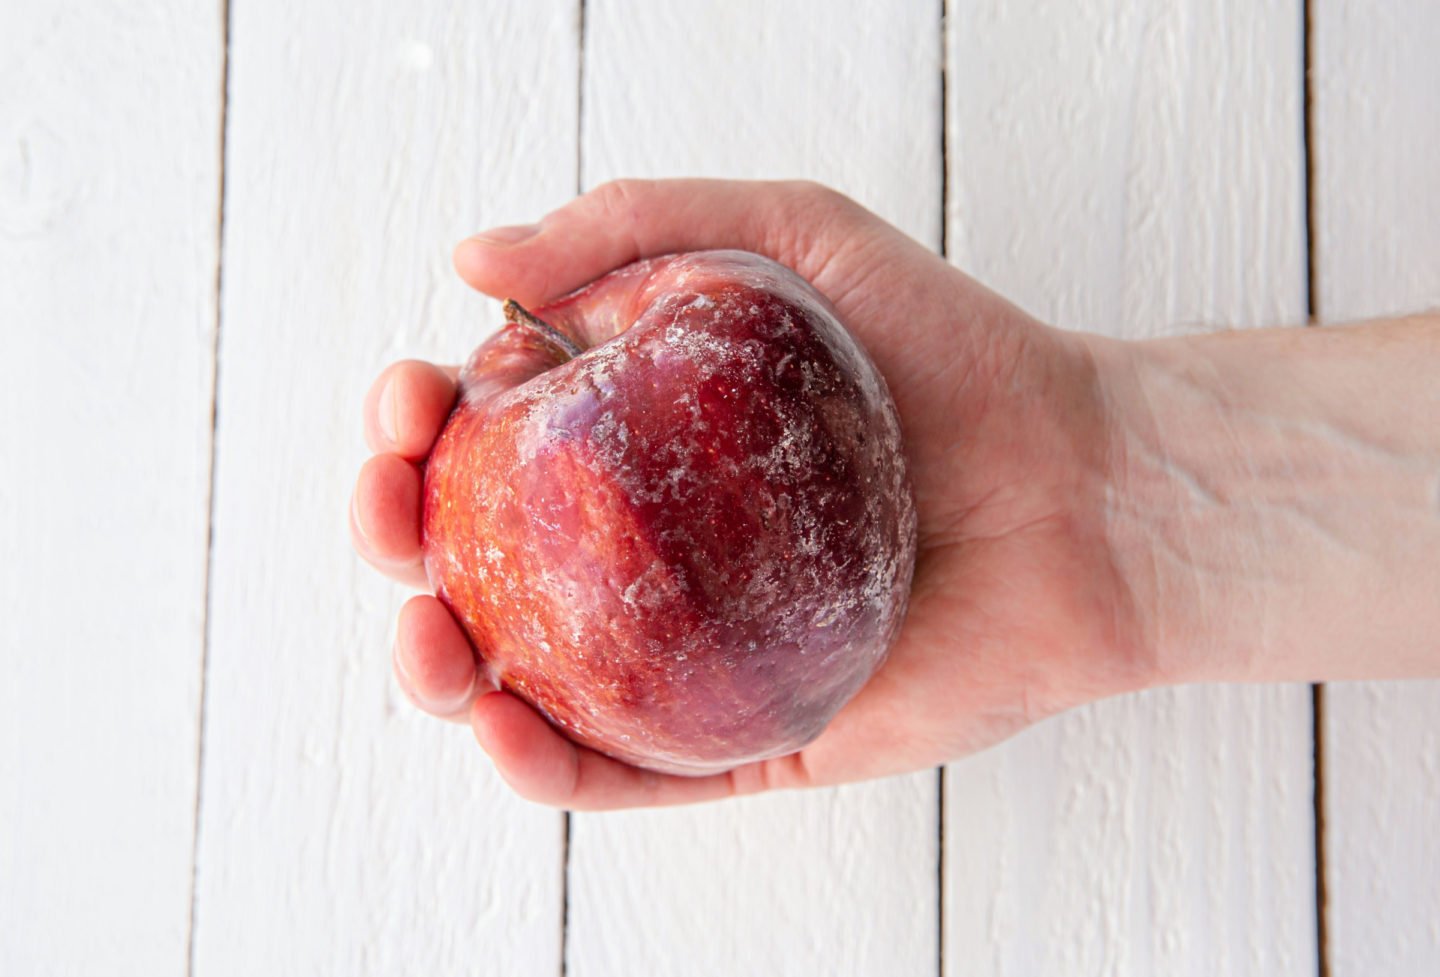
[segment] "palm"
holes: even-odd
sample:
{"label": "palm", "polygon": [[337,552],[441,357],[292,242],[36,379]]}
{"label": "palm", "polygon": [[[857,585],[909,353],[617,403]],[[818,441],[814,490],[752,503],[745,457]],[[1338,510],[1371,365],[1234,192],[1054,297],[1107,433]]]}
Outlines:
{"label": "palm", "polygon": [[[923,767],[990,745],[1038,719],[1104,692],[1085,685],[1082,656],[1116,658],[1115,595],[1103,561],[1103,540],[1087,538],[1086,521],[1075,514],[1089,503],[1087,479],[1102,459],[1075,458],[1074,444],[1099,443],[1084,428],[1099,426],[1098,415],[1084,410],[1085,360],[1078,347],[898,236],[886,247],[863,249],[857,258],[831,257],[814,281],[872,353],[892,388],[905,428],[919,512],[919,554],[907,623],[884,668],[787,772],[813,782],[834,782]],[[923,278],[926,287],[896,287]]]}

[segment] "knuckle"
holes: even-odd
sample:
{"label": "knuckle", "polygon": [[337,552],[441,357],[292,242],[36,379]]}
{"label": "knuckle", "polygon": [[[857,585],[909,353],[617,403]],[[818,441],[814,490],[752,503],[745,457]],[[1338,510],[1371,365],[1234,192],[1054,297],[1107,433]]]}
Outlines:
{"label": "knuckle", "polygon": [[844,210],[854,206],[852,200],[829,186],[814,180],[801,179],[787,182],[786,187],[789,194],[796,203],[807,210],[818,211],[833,211]]}
{"label": "knuckle", "polygon": [[602,214],[618,219],[627,219],[633,216],[648,181],[631,178],[620,178],[611,180],[601,184],[586,194]]}
{"label": "knuckle", "polygon": [[778,219],[771,222],[772,248],[791,259],[788,263],[804,276],[813,280],[838,246],[862,227],[867,212],[847,196],[824,184],[809,179],[799,179],[777,183],[774,210]]}

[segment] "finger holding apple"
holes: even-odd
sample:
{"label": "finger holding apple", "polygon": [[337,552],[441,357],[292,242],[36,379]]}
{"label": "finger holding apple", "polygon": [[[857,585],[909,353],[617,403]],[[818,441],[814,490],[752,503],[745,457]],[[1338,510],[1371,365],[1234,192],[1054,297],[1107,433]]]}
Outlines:
{"label": "finger holding apple", "polygon": [[419,588],[429,587],[421,565],[419,504],[421,476],[418,464],[429,452],[454,403],[457,368],[440,367],[422,361],[406,360],[389,365],[374,382],[364,401],[363,426],[367,443],[374,454],[361,469],[351,503],[349,524],[353,548],[376,569],[395,580]]}

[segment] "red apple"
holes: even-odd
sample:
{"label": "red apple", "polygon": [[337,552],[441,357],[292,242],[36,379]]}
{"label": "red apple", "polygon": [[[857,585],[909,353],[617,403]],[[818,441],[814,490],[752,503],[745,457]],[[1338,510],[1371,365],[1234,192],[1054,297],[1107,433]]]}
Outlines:
{"label": "red apple", "polygon": [[460,376],[460,398],[426,465],[423,518],[425,566],[433,588],[464,628],[491,679],[531,704],[573,740],[632,764],[669,773],[702,774],[793,751],[813,739],[881,664],[903,618],[915,559],[916,521],[896,409],[881,375],[820,294],[785,266],[744,251],[712,251],[664,257],[630,265],[533,314],[507,302],[507,326],[475,352]]}

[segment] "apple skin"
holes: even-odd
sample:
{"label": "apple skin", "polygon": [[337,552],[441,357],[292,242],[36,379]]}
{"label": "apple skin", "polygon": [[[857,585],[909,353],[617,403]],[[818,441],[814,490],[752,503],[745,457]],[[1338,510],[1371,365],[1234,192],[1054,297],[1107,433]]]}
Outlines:
{"label": "apple skin", "polygon": [[459,377],[459,399],[425,466],[422,549],[431,586],[464,628],[489,679],[528,702],[572,740],[631,764],[660,772],[701,775],[792,752],[812,740],[881,665],[904,617],[916,552],[916,519],[897,412],[883,378],[819,292],[786,267],[748,252],[716,251],[667,256],[627,266],[532,315],[507,302],[507,326],[476,350]]}

